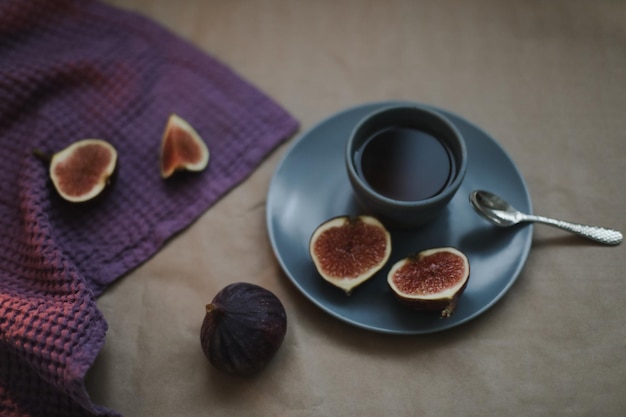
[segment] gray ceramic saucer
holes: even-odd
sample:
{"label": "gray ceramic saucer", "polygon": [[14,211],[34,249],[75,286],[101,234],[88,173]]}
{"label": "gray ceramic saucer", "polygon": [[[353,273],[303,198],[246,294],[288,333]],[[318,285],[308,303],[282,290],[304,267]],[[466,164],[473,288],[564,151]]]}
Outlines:
{"label": "gray ceramic saucer", "polygon": [[[306,297],[327,313],[349,324],[373,331],[392,334],[425,334],[452,328],[479,316],[500,299],[511,287],[521,271],[529,253],[532,237],[532,226],[512,229],[495,228],[477,215],[469,205],[468,194],[475,189],[485,189],[500,194],[521,210],[532,213],[531,201],[523,178],[509,156],[488,134],[462,118],[443,110],[430,107],[448,117],[464,135],[469,157],[467,175],[458,192],[444,212],[432,223],[416,231],[392,230],[392,254],[388,264],[372,279],[358,287],[348,296],[319,277],[308,252],[309,239],[315,228],[324,221],[334,216],[359,213],[347,176],[344,161],[344,149],[351,130],[361,118],[373,111],[389,105],[418,103],[378,102],[354,107],[333,115],[302,134],[295,140],[279,164],[270,184],[267,202],[267,226],[274,253],[287,276]],[[412,311],[396,302],[387,284],[385,275],[394,262],[412,253],[439,246],[454,246],[466,253],[470,261],[471,277],[452,319],[441,319],[435,314]]]}

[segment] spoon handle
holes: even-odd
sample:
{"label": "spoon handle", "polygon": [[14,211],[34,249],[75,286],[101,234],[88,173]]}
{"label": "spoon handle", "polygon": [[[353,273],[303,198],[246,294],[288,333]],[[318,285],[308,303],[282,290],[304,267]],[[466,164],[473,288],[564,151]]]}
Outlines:
{"label": "spoon handle", "polygon": [[617,245],[621,243],[623,239],[622,233],[616,230],[595,226],[579,224],[564,221],[535,215],[527,215],[524,220],[541,223],[554,226],[594,241],[607,245]]}

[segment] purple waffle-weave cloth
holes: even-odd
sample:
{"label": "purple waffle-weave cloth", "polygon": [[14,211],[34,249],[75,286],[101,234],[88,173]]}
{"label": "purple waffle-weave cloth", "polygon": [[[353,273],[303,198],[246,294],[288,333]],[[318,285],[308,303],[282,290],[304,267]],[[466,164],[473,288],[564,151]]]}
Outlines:
{"label": "purple waffle-weave cloth", "polygon": [[[275,102],[218,61],[141,16],[94,1],[44,0],[5,0],[0,3],[0,153],[3,163],[0,173],[0,416],[67,416],[119,415],[114,411],[92,403],[83,380],[104,343],[107,324],[95,301],[108,285],[155,254],[168,239],[188,226],[230,189],[245,179],[269,152],[295,132],[298,123]],[[54,152],[77,140],[92,137],[106,139],[119,150],[119,172],[113,188],[97,205],[77,206],[65,202],[54,192],[45,165],[31,154],[34,148]],[[175,112],[190,123],[206,141],[212,155],[207,169],[200,173],[162,181],[159,170],[159,147],[162,133],[169,115]]]}

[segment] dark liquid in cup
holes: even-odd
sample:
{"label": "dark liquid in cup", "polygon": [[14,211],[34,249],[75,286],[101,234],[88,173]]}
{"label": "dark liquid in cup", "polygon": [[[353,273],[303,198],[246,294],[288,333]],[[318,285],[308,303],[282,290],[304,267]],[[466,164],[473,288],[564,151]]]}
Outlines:
{"label": "dark liquid in cup", "polygon": [[397,127],[393,127],[379,131],[366,140],[362,147],[357,151],[355,160],[358,173],[371,187],[379,193],[389,198],[405,201],[414,201],[428,199],[440,193],[453,179],[455,170],[452,156],[448,147],[431,134],[420,130]]}

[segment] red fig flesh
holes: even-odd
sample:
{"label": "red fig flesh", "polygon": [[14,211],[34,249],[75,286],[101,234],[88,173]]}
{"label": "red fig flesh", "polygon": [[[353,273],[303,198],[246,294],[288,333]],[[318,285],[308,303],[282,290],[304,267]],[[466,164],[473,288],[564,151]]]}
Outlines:
{"label": "red fig flesh", "polygon": [[324,280],[343,290],[350,296],[352,290],[369,279],[382,268],[389,258],[391,251],[391,240],[389,232],[376,218],[370,216],[362,215],[357,217],[341,216],[330,219],[317,227],[311,238],[309,248],[310,254],[317,270]]}
{"label": "red fig flesh", "polygon": [[454,313],[458,299],[466,287],[470,272],[469,262],[467,256],[457,249],[448,247],[425,250],[416,255],[405,258],[394,264],[388,274],[388,282],[396,297],[403,303],[417,310],[440,311],[443,318],[450,317]]}
{"label": "red fig flesh", "polygon": [[107,186],[111,177],[116,170],[117,160],[117,153],[114,147],[106,141],[98,139],[85,139],[76,142],[52,156],[50,160],[49,173],[54,186],[63,199],[72,202],[84,202],[92,199],[99,195]]}
{"label": "red fig flesh", "polygon": [[204,141],[192,126],[186,121],[177,115],[173,113],[169,118],[162,138],[161,151],[161,174],[163,178],[168,178],[173,175],[176,171],[202,171],[207,167],[209,159],[209,151]]}

